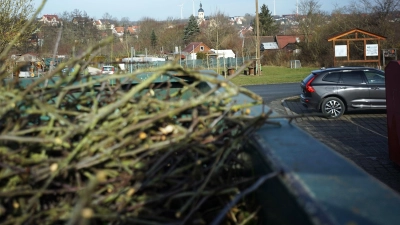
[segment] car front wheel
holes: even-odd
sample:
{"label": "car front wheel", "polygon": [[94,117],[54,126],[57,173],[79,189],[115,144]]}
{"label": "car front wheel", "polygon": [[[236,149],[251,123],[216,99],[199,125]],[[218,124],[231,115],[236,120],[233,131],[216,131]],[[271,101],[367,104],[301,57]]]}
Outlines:
{"label": "car front wheel", "polygon": [[325,99],[324,100],[322,104],[322,112],[326,117],[335,119],[340,117],[344,114],[345,108],[344,104],[339,98],[333,97],[329,97]]}

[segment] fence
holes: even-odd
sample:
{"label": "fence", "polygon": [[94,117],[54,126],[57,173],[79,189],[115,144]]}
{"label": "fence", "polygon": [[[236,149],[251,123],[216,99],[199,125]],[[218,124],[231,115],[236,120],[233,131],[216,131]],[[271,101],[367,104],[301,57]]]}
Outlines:
{"label": "fence", "polygon": [[[215,58],[201,59],[191,60],[185,59],[177,61],[183,68],[188,69],[215,69],[224,71],[222,74],[229,69],[234,69],[236,70],[247,62],[255,60],[250,57],[244,57],[242,58]],[[102,68],[103,65],[114,65],[117,69],[119,64],[124,64],[124,69],[125,67],[126,72],[131,72],[140,69],[145,69],[149,68],[160,67],[172,62],[173,61],[146,61],[144,62],[128,62],[120,63],[122,62],[100,63],[97,64],[97,68]],[[48,71],[44,71],[38,72],[40,71],[35,70],[32,77],[40,77]],[[14,74],[10,73],[9,78],[12,78]],[[31,79],[31,76],[27,77]],[[26,77],[20,77],[23,78],[28,78]]]}
{"label": "fence", "polygon": [[[231,68],[236,69],[240,67],[249,61],[254,59],[247,57],[242,58],[221,58],[215,59],[217,58],[201,59],[191,60],[185,59],[177,61],[183,68],[204,69],[221,68],[227,68],[225,69]],[[137,69],[157,67],[163,66],[168,63],[171,63],[171,61],[156,61],[152,62],[148,61],[146,62],[138,62],[124,63],[127,71],[135,70]]]}

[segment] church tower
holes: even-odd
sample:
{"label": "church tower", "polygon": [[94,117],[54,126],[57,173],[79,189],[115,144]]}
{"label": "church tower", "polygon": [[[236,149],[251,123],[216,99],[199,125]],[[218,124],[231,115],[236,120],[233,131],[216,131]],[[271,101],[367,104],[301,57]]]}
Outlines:
{"label": "church tower", "polygon": [[200,2],[200,9],[198,11],[198,19],[199,21],[203,21],[205,16],[204,15],[204,10],[202,9],[202,5]]}

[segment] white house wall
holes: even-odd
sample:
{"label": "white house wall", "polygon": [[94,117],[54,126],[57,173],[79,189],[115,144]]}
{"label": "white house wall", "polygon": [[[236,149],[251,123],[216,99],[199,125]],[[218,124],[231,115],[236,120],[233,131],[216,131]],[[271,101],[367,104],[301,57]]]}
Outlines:
{"label": "white house wall", "polygon": [[235,54],[232,50],[212,50],[217,56],[219,58],[235,58],[236,55]]}

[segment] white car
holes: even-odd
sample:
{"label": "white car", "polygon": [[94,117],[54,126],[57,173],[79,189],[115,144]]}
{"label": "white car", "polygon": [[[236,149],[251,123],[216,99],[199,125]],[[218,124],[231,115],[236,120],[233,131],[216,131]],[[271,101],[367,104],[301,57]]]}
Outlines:
{"label": "white car", "polygon": [[115,70],[114,66],[103,66],[102,69],[101,73],[104,74],[114,74]]}

